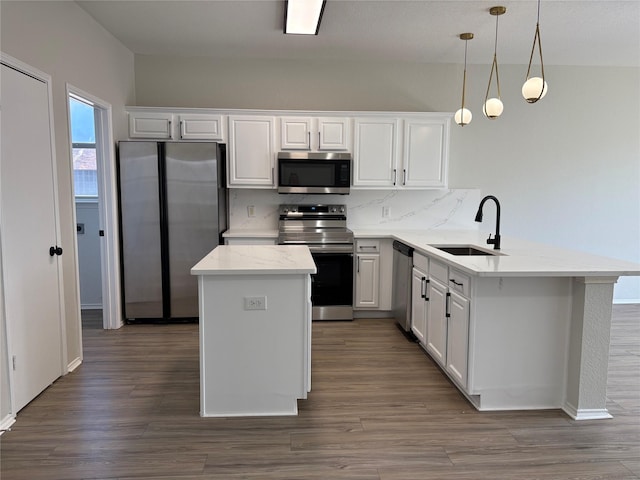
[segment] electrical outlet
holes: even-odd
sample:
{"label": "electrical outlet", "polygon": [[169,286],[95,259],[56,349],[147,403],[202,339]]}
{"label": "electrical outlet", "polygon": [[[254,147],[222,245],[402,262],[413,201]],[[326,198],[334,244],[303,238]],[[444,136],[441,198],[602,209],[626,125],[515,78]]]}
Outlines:
{"label": "electrical outlet", "polygon": [[255,217],[255,207],[254,205],[250,205],[248,206],[247,207],[247,211],[248,217]]}
{"label": "electrical outlet", "polygon": [[244,310],[267,310],[267,296],[260,296],[258,297],[244,297]]}
{"label": "electrical outlet", "polygon": [[383,218],[387,218],[390,217],[390,207],[388,206],[383,206],[382,209],[382,216]]}

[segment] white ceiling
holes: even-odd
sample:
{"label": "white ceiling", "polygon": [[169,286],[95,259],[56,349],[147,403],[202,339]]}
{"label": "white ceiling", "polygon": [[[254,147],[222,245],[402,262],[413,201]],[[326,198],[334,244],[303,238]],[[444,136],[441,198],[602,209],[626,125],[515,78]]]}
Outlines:
{"label": "white ceiling", "polygon": [[[158,1],[89,0],[76,2],[134,53],[141,54],[296,60],[306,58],[342,61],[394,61],[428,63],[463,63],[464,43],[457,36],[463,32],[474,32],[475,38],[468,43],[468,63],[490,64],[493,56],[496,17],[489,14],[489,8],[496,5],[506,5],[507,13],[499,17],[498,58],[500,64],[527,64],[535,30],[537,0],[413,0],[328,0],[318,36],[283,35],[284,0],[240,0]],[[640,0],[541,0],[540,28],[545,65],[640,66]]]}

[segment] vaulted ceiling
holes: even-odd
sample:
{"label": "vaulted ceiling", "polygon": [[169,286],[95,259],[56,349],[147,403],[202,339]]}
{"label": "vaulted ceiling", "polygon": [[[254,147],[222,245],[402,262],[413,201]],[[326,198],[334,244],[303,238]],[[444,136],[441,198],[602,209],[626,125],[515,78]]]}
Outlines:
{"label": "vaulted ceiling", "polygon": [[[469,42],[468,63],[473,64],[491,64],[497,18],[489,14],[489,8],[496,5],[506,6],[508,12],[498,18],[498,57],[501,64],[524,64],[528,62],[535,31],[537,0],[413,0],[328,0],[318,36],[296,36],[282,34],[285,1],[281,0],[148,1],[93,0],[76,2],[135,54],[295,60],[311,58],[329,61],[391,61],[429,63],[462,63],[465,45],[457,36],[463,32],[474,32],[475,38]],[[640,0],[542,0],[539,18],[545,65],[640,66]]]}

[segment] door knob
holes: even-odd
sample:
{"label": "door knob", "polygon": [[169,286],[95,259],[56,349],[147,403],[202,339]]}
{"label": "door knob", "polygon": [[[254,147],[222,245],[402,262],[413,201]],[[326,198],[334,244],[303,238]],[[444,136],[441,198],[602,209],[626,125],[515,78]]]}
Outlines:
{"label": "door knob", "polygon": [[49,252],[50,256],[59,255],[59,256],[63,254],[63,250],[61,247],[57,246],[52,246],[51,248],[50,246]]}

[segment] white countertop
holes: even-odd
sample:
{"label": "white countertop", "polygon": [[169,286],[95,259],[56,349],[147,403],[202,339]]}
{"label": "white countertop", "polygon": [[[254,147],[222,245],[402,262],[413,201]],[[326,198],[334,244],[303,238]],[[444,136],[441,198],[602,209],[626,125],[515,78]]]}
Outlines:
{"label": "white countertop", "polygon": [[316,273],[316,267],[308,247],[304,246],[262,245],[223,245],[217,247],[208,254],[191,269],[191,275],[227,275],[250,274],[256,275],[265,274],[295,274]]}
{"label": "white countertop", "polygon": [[276,229],[229,229],[222,234],[223,238],[246,238],[244,237],[253,238],[278,238],[278,230]]}
{"label": "white countertop", "polygon": [[502,236],[500,254],[495,256],[454,256],[429,245],[471,245],[494,252],[493,245],[486,245],[487,232],[472,230],[453,230],[395,231],[353,230],[356,238],[393,238],[409,245],[430,256],[435,257],[467,273],[480,276],[600,276],[604,277],[625,276],[640,276],[640,264],[632,262],[604,257],[527,241],[511,237]]}

